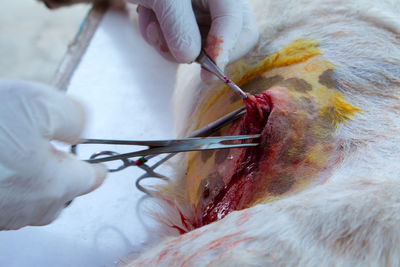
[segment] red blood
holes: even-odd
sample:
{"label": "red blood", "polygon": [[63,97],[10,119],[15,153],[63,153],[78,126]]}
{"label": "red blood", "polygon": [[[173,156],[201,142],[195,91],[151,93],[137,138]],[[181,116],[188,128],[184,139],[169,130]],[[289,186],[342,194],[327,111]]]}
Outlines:
{"label": "red blood", "polygon": [[210,34],[207,37],[207,42],[205,50],[208,55],[215,61],[215,59],[219,56],[222,49],[222,45],[224,42],[225,41],[221,39],[214,35]]}
{"label": "red blood", "polygon": [[232,83],[232,82],[228,77],[224,76],[223,79],[224,79],[226,84]]}
{"label": "red blood", "polygon": [[178,231],[180,235],[187,233],[187,231],[176,225],[172,225],[171,228],[173,228],[177,230],[178,230]]}
{"label": "red blood", "polygon": [[160,45],[160,51],[165,52],[163,53],[168,53],[169,51],[169,49],[167,45],[163,43]]}
{"label": "red blood", "polygon": [[261,133],[264,127],[267,122],[271,107],[268,95],[263,94],[253,95],[247,93],[247,98],[243,100],[246,107],[247,112],[244,118],[244,122],[242,128],[242,134],[256,134]]}
{"label": "red blood", "polygon": [[[265,152],[265,147],[261,145],[259,146],[246,148],[238,160],[235,165],[235,170],[232,177],[223,180],[229,181],[218,193],[212,204],[205,207],[200,202],[199,205],[197,215],[201,217],[196,219],[198,227],[202,226],[222,218],[227,215],[230,211],[239,209],[242,205],[252,197],[252,192],[256,192],[261,181],[255,179],[259,167],[259,163],[261,158]],[[266,94],[253,95],[247,94],[248,97],[244,100],[247,112],[240,122],[241,126],[240,130],[240,134],[244,135],[251,134],[261,134],[268,120],[268,117],[271,111],[271,106],[270,99]]]}

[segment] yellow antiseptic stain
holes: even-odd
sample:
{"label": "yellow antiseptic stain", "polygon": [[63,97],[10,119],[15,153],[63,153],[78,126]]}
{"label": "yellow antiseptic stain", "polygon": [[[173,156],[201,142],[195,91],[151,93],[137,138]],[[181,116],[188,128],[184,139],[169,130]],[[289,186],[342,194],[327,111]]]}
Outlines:
{"label": "yellow antiseptic stain", "polygon": [[295,41],[291,44],[285,47],[281,50],[267,57],[259,63],[253,68],[244,75],[238,82],[239,86],[272,69],[277,68],[288,66],[298,63],[303,62],[314,56],[321,54],[321,51],[317,47],[319,43],[315,41],[307,39],[300,39]]}
{"label": "yellow antiseptic stain", "polygon": [[[318,42],[306,39],[301,39],[266,57],[258,63],[239,61],[231,68],[236,71],[231,77],[239,86],[253,94],[262,92],[266,90],[283,88],[290,93],[290,100],[294,109],[283,116],[290,118],[293,123],[287,134],[287,140],[292,140],[286,149],[282,162],[278,155],[269,162],[274,165],[265,174],[266,189],[268,184],[284,172],[293,176],[296,181],[288,193],[297,192],[309,186],[318,177],[318,172],[324,169],[332,156],[334,135],[338,126],[348,120],[354,115],[362,110],[346,102],[343,95],[335,89],[333,79],[330,75],[335,71],[331,63],[326,60],[318,47]],[[243,105],[242,101],[228,87],[222,86],[209,91],[203,98],[203,101],[194,114],[196,128],[200,128]],[[215,158],[215,152],[205,159],[203,154],[196,152],[191,152],[188,158],[186,182],[186,192],[192,206],[196,206],[201,197],[204,179],[216,171]],[[267,192],[260,198],[252,202],[257,203],[278,199],[283,196],[273,195]],[[229,130],[229,125],[221,133],[222,135]],[[256,83],[255,89],[252,84]]]}
{"label": "yellow antiseptic stain", "polygon": [[356,107],[355,107],[348,103],[343,99],[343,95],[341,93],[337,92],[338,93],[334,93],[332,101],[333,103],[333,107],[332,120],[336,127],[341,123],[346,121],[347,120],[351,119],[351,116],[360,111],[362,110]]}
{"label": "yellow antiseptic stain", "polygon": [[324,155],[326,151],[325,152],[325,147],[321,144],[317,144],[311,148],[306,155],[306,160],[307,160],[320,167],[323,167],[327,162],[327,158],[320,155]]}

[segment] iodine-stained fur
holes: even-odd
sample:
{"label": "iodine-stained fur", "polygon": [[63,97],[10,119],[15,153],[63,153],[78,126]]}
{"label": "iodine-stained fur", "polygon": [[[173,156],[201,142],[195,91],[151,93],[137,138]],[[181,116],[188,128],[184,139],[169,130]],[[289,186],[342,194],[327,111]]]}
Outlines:
{"label": "iodine-stained fur", "polygon": [[[311,159],[321,163],[316,169],[305,168],[306,172],[299,173],[291,166],[306,160],[302,158],[295,163],[285,157],[271,157],[276,165],[289,171],[294,181],[298,181],[304,173],[313,176],[312,181],[300,190],[278,189],[273,197],[252,204],[248,207],[229,213],[226,217],[198,228],[191,222],[194,216],[185,175],[185,166],[177,167],[177,176],[159,195],[181,211],[185,219],[177,212],[170,208],[160,215],[188,233],[180,234],[174,230],[168,232],[169,237],[134,260],[130,266],[400,266],[400,261],[400,40],[400,1],[390,0],[375,1],[361,0],[348,1],[340,0],[253,0],[252,4],[260,26],[261,35],[258,45],[241,60],[256,64],[266,57],[280,51],[300,39],[312,40],[319,43],[318,48],[321,54],[297,63],[293,63],[266,71],[258,86],[265,86],[280,104],[278,97],[292,91],[293,97],[281,99],[295,102],[301,99],[310,101],[312,108],[319,108],[318,100],[324,96],[315,91],[317,87],[340,97],[341,107],[354,107],[351,114],[343,110],[332,110],[332,114],[342,114],[330,130],[327,141],[312,130],[307,134],[302,130],[320,120],[323,114],[316,109],[294,109],[290,112],[277,114],[275,118],[296,118],[296,114],[309,112],[304,121],[290,120],[279,129],[281,136],[302,136],[293,141],[291,146],[278,146],[280,150],[296,148],[298,143],[312,135],[316,136],[308,149],[294,151],[291,156],[306,154],[315,147],[330,148],[320,150],[319,156],[328,160]],[[181,70],[175,96],[176,119],[178,131],[184,136],[196,127],[197,119],[193,116],[213,90],[219,87],[203,85],[199,80],[198,67],[184,66]],[[295,79],[289,75],[302,75],[298,70],[304,67],[312,70],[314,65],[317,71],[325,65],[328,69],[319,74],[315,84],[302,77]],[[238,69],[234,64],[227,68],[227,73],[234,77]],[[324,117],[334,120],[336,115],[330,116],[329,111]]]}

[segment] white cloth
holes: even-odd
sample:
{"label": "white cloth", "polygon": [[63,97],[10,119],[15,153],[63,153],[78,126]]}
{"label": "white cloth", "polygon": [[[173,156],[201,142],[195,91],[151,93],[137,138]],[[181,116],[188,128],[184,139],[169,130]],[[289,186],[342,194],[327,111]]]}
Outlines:
{"label": "white cloth", "polygon": [[57,140],[69,143],[77,142],[83,129],[85,122],[84,110],[78,102],[56,90],[40,84],[17,81],[0,80],[0,230],[9,229],[17,229],[27,225],[44,225],[53,221],[64,207],[67,202],[78,196],[92,191],[102,183],[107,172],[103,165],[93,165],[80,161],[70,154],[56,150],[50,142],[52,140]]}

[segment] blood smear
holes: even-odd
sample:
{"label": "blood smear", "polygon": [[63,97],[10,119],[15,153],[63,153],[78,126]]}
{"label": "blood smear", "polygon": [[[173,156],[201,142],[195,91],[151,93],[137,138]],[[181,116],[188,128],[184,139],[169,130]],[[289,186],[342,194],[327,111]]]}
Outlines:
{"label": "blood smear", "polygon": [[[256,176],[260,159],[265,151],[261,143],[260,146],[246,148],[240,159],[237,160],[234,173],[232,177],[226,177],[222,180],[231,181],[223,187],[215,198],[212,204],[200,207],[202,210],[200,213],[201,218],[197,218],[198,227],[205,225],[217,220],[221,219],[233,210],[241,209],[242,198],[248,198],[257,187],[258,182],[252,178]],[[269,98],[265,93],[255,95],[247,94],[247,98],[243,100],[246,107],[247,112],[239,123],[241,124],[240,131],[240,135],[255,134],[261,134],[268,120],[268,117],[271,110],[271,106]]]}

